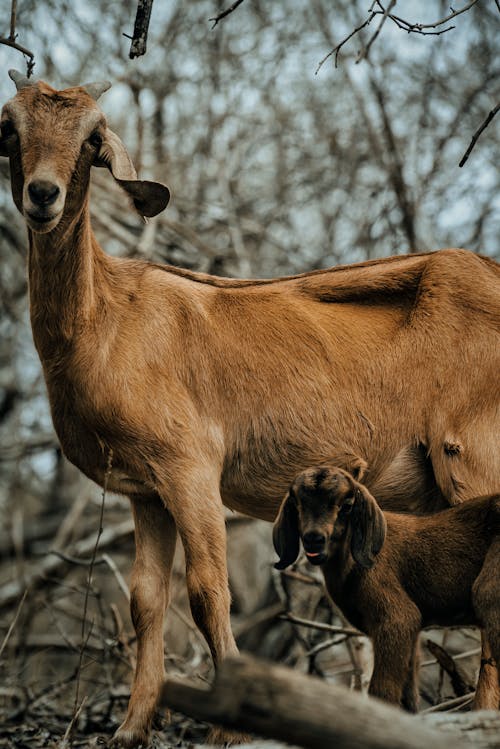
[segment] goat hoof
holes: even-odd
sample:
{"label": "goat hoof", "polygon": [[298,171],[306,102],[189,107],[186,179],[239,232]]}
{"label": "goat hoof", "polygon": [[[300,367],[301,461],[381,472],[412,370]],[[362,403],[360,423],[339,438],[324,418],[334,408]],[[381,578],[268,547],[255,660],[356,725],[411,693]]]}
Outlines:
{"label": "goat hoof", "polygon": [[224,729],[220,727],[215,726],[210,729],[205,743],[210,745],[227,746],[250,743],[253,739],[250,735]]}
{"label": "goat hoof", "polygon": [[150,742],[150,736],[146,731],[142,730],[136,731],[120,727],[108,744],[109,749],[147,749]]}

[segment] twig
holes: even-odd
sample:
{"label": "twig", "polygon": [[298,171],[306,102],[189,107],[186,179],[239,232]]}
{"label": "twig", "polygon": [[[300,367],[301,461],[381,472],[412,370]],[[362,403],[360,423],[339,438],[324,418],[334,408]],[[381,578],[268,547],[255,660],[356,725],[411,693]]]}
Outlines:
{"label": "twig", "polygon": [[273,620],[283,613],[283,606],[281,602],[274,603],[262,609],[257,610],[254,614],[246,618],[242,621],[237,622],[232,626],[234,637],[237,639],[255,627],[268,621]]}
{"label": "twig", "polygon": [[105,562],[114,574],[120,589],[123,593],[127,601],[130,602],[130,592],[126,582],[124,578],[113,559],[107,554],[103,554],[101,561]]}
{"label": "twig", "polygon": [[69,745],[68,740],[73,730],[74,726],[80,715],[87,700],[87,696],[85,696],[77,710],[74,713],[73,717],[68,725],[64,735],[61,741],[58,745],[58,749],[66,749]]}
{"label": "twig", "polygon": [[17,0],[12,0],[11,8],[10,31],[9,37],[13,42],[15,39],[16,14],[17,8]]}
{"label": "twig", "polygon": [[12,0],[11,6],[10,27],[10,32],[8,37],[0,37],[0,44],[8,46],[20,52],[29,59],[26,60],[27,68],[27,78],[31,76],[35,64],[34,59],[34,53],[16,42],[16,35],[15,31],[16,23],[17,0]]}
{"label": "twig", "polygon": [[86,643],[86,640],[91,634],[92,624],[87,638],[85,636],[85,629],[88,606],[89,596],[95,560],[97,555],[98,544],[103,531],[103,527],[104,507],[107,487],[112,468],[113,452],[112,448],[109,448],[106,469],[104,477],[101,503],[99,521],[99,525],[90,565],[85,593],[81,634],[82,640],[80,651],[80,655],[77,670],[74,707],[75,714],[78,708],[80,681],[80,677]]}
{"label": "twig", "polygon": [[363,633],[353,628],[341,627],[320,622],[304,619],[303,619],[288,612],[277,617],[280,619],[295,624],[324,631],[332,632],[338,634],[343,634],[349,636],[363,636]]}
{"label": "twig", "polygon": [[[26,586],[32,589],[40,587],[44,584],[54,582],[50,576],[57,572],[64,566],[65,562],[60,555],[51,554],[27,574],[22,586],[19,580],[9,582],[0,587],[0,609],[16,602]],[[115,543],[133,534],[134,526],[132,519],[128,519],[105,529],[101,538],[101,548],[110,547]],[[75,542],[71,549],[71,555],[80,562],[80,558],[90,554],[95,543],[95,537],[93,534]]]}
{"label": "twig", "polygon": [[216,17],[209,18],[209,21],[212,21],[213,23],[212,29],[214,29],[218,22],[230,14],[240,5],[241,5],[244,0],[235,0],[231,6],[217,15]]}
{"label": "twig", "polygon": [[341,49],[349,40],[364,28],[371,23],[376,14],[374,11],[371,16],[367,19],[359,26],[357,27],[335,47],[323,58],[320,61],[316,69],[315,74],[317,75],[319,71],[323,65],[331,56],[335,54],[334,66],[337,68],[338,60],[338,56]]}
{"label": "twig", "polygon": [[396,16],[391,16],[391,18],[396,19],[405,24],[407,31],[421,31],[425,29],[435,28],[446,23],[465,12],[466,12],[480,0],[471,0],[469,4],[458,10],[451,8],[451,13],[447,16],[432,23],[424,24],[418,23],[412,24]]}
{"label": "twig", "polygon": [[50,550],[49,553],[56,556],[63,561],[76,566],[80,566],[87,567],[100,565],[105,563],[105,561],[102,557],[94,559],[92,557],[87,559],[75,557],[56,550]]}
{"label": "twig", "polygon": [[65,516],[60,524],[53,542],[53,549],[60,550],[66,546],[72,537],[75,529],[78,525],[83,512],[91,498],[92,492],[87,479],[83,479],[82,487],[79,491],[74,502],[73,501]]}
{"label": "twig", "polygon": [[435,705],[426,709],[422,710],[420,714],[428,714],[436,712],[441,712],[460,707],[462,707],[470,703],[473,699],[475,695],[475,692],[474,692],[447,700],[437,705]]}
{"label": "twig", "polygon": [[147,39],[153,0],[139,0],[136,15],[132,40],[129,53],[129,58],[132,59],[144,55],[147,48]]}
{"label": "twig", "polygon": [[423,35],[432,35],[437,36],[452,30],[455,26],[449,26],[446,28],[435,31],[431,30],[439,27],[447,23],[454,18],[467,11],[480,0],[472,0],[463,8],[456,11],[452,9],[451,13],[445,17],[434,22],[426,24],[420,23],[413,23],[407,20],[390,12],[396,3],[396,0],[391,0],[387,8],[378,0],[374,0],[368,11],[368,18],[349,34],[320,61],[316,69],[316,74],[327,60],[333,55],[335,55],[334,65],[337,67],[339,53],[343,46],[354,36],[360,32],[371,23],[376,16],[383,16],[380,23],[364,50],[359,54],[356,63],[366,58],[373,43],[378,36],[383,26],[388,18],[399,28],[408,33],[413,33]]}
{"label": "twig", "polygon": [[281,575],[304,583],[321,587],[323,586],[323,582],[311,576],[292,570],[287,569],[282,571],[281,570]]}
{"label": "twig", "polygon": [[26,589],[19,604],[14,617],[10,625],[2,643],[0,647],[0,659],[10,637],[15,627],[28,592],[28,589]]}
{"label": "twig", "polygon": [[471,142],[464,155],[459,163],[459,167],[463,167],[467,160],[478,139],[482,133],[488,126],[498,112],[500,108],[500,103],[492,109],[484,121],[478,129],[474,134],[472,138]]}
{"label": "twig", "polygon": [[[453,660],[457,660],[462,659],[469,658],[469,657],[481,654],[481,647],[478,647],[471,650],[462,652],[457,654],[453,656]],[[433,658],[420,663],[420,668],[428,667],[437,663],[437,659]]]}
{"label": "twig", "polygon": [[[319,643],[306,652],[304,656],[309,657],[315,656],[327,649],[336,645],[346,642],[347,638],[345,635],[335,638],[330,638]],[[349,669],[350,671],[353,669]]]}
{"label": "twig", "polygon": [[359,54],[357,62],[368,57],[370,49],[372,45],[376,40],[392,9],[396,3],[396,0],[390,0],[388,7],[383,12],[381,20],[378,26],[368,42],[365,48]]}
{"label": "twig", "polygon": [[474,687],[468,683],[460,670],[455,663],[451,655],[442,647],[431,640],[427,640],[426,645],[428,649],[435,657],[441,667],[450,677],[452,686],[457,697],[467,695],[474,691]]}

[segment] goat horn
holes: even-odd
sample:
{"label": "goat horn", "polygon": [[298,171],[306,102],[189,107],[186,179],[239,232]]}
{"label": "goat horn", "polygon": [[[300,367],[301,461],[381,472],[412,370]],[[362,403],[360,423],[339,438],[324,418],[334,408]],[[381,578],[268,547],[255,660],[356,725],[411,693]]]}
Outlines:
{"label": "goat horn", "polygon": [[35,82],[29,79],[24,75],[18,71],[14,69],[10,69],[8,72],[9,77],[12,79],[15,84],[18,91],[22,90],[24,88],[34,86]]}
{"label": "goat horn", "polygon": [[106,91],[110,88],[112,84],[108,81],[101,81],[82,85],[82,87],[95,101]]}

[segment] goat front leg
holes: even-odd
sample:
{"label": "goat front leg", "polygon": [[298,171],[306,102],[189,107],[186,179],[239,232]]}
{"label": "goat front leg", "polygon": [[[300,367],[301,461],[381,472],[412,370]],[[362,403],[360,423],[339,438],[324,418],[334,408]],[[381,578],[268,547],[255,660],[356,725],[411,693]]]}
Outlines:
{"label": "goat front leg", "polygon": [[[226,533],[224,511],[218,488],[218,482],[208,482],[195,493],[194,486],[183,496],[183,500],[176,502],[175,515],[176,524],[184,547],[186,563],[186,580],[192,616],[208,645],[216,668],[226,657],[239,654],[232,632],[230,621],[230,596],[228,580],[226,552]],[[208,744],[240,743],[250,739],[246,736],[213,727],[207,739]]]}
{"label": "goat front leg", "polygon": [[157,496],[144,498],[132,498],[132,508],[134,517],[136,553],[131,582],[131,615],[137,638],[137,664],[126,718],[114,737],[111,745],[128,749],[139,746],[148,746],[152,722],[161,687],[165,677],[163,635],[164,615],[169,602],[169,585],[176,540],[176,529],[174,520]]}
{"label": "goat front leg", "polygon": [[419,697],[419,681],[418,677],[419,659],[419,648],[418,635],[417,637],[410,661],[409,670],[402,694],[402,707],[409,712],[418,713]]}
{"label": "goat front leg", "polygon": [[387,611],[387,621],[372,634],[374,654],[374,668],[369,690],[369,694],[412,711],[416,709],[417,694],[416,675],[417,662],[416,657],[420,627],[420,617],[415,607],[415,612],[404,609],[405,620],[390,621],[391,614],[394,618],[394,611]]}

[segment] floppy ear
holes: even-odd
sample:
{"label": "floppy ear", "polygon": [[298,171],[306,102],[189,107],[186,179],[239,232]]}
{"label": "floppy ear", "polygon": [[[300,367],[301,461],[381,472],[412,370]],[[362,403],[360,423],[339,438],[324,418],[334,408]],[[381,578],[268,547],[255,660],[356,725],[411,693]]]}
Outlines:
{"label": "floppy ear", "polygon": [[299,539],[298,516],[296,504],[288,492],[283,501],[273,527],[273,541],[274,547],[280,559],[274,566],[279,570],[284,569],[293,563],[297,558],[299,554]]}
{"label": "floppy ear", "polygon": [[0,133],[0,156],[8,156],[7,148],[6,146],[5,139],[2,138],[1,131]]}
{"label": "floppy ear", "polygon": [[143,217],[149,217],[157,215],[167,206],[170,198],[170,192],[166,186],[158,182],[138,180],[135,169],[125,147],[120,139],[114,132],[107,128],[98,154],[94,162],[94,166],[106,166],[110,171],[116,182],[129,194],[133,201],[136,209]]}
{"label": "floppy ear", "polygon": [[372,567],[376,556],[380,551],[384,543],[386,532],[386,522],[385,517],[373,496],[362,484],[355,482],[355,500],[351,516],[351,526],[352,530],[351,543],[351,552],[355,561],[364,568]]}

